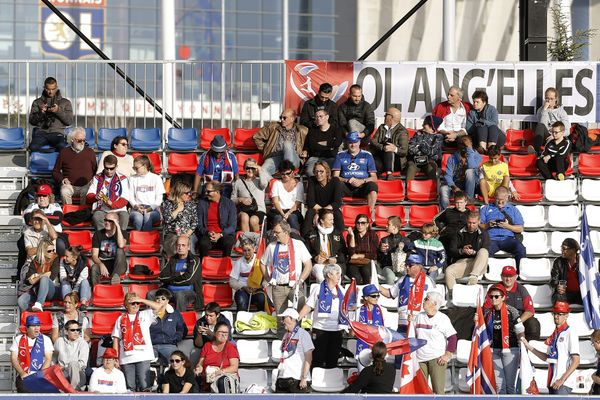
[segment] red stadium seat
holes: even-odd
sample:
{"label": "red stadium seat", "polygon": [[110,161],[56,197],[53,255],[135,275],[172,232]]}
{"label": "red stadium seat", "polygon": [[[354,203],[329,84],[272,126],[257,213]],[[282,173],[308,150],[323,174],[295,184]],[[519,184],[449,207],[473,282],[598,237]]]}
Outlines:
{"label": "red stadium seat", "polygon": [[[91,208],[90,205],[84,204],[85,205],[73,204],[66,204],[62,206],[63,214],[65,214],[82,210]],[[69,224],[66,220],[63,219],[61,223],[65,227],[87,227],[92,225],[91,220],[83,222],[73,225]]]}
{"label": "red stadium seat", "polygon": [[410,226],[419,228],[425,224],[425,223],[432,222],[434,217],[439,213],[439,209],[438,205],[411,205],[409,209],[409,221]]}
{"label": "red stadium seat", "polygon": [[214,284],[204,283],[202,286],[203,295],[204,299],[204,303],[207,304],[210,302],[217,302],[220,306],[225,308],[230,307],[233,303],[232,297],[233,293],[231,287],[227,284]]}
{"label": "red stadium seat", "polygon": [[145,254],[152,253],[156,253],[160,251],[160,233],[157,231],[130,231],[129,236],[129,251],[132,253],[141,253]]}
{"label": "red stadium seat", "polygon": [[201,131],[200,147],[205,150],[210,150],[210,144],[212,140],[216,135],[220,135],[224,136],[226,142],[228,147],[232,146],[231,145],[231,139],[230,132],[228,128],[203,128]]}
{"label": "red stadium seat", "polygon": [[538,170],[536,164],[537,156],[534,154],[511,154],[509,158],[508,163],[509,172],[511,176],[516,176],[533,177],[538,174]]}
{"label": "red stadium seat", "polygon": [[591,176],[600,176],[600,154],[594,154],[580,153],[578,161],[578,171],[580,175]]}
{"label": "red stadium seat", "polygon": [[128,293],[135,293],[138,297],[146,299],[147,297],[148,292],[158,289],[158,284],[129,284],[128,287]]}
{"label": "red stadium seat", "polygon": [[[594,129],[588,129],[588,136],[593,135],[591,136],[596,135],[596,136],[600,135],[600,129],[596,128]],[[600,146],[596,145],[595,145],[590,148],[590,151],[600,151]],[[573,127],[572,128],[573,130]],[[573,149],[572,150],[573,152]]]}
{"label": "red stadium seat", "polygon": [[85,230],[81,230],[77,231],[64,231],[64,233],[68,235],[69,243],[72,246],[82,246],[85,252],[90,252],[92,248],[92,232]]}
{"label": "red stadium seat", "polygon": [[452,155],[451,153],[443,153],[442,156],[441,168],[443,173],[445,173],[446,167],[448,160]]}
{"label": "red stadium seat", "polygon": [[380,180],[377,182],[378,188],[378,202],[387,202],[389,203],[400,202],[404,200],[404,185],[402,180],[397,179],[395,180]]}
{"label": "red stadium seat", "polygon": [[[485,162],[489,161],[489,156],[484,154],[481,155],[482,160],[481,164],[482,166]],[[505,160],[504,155],[501,154],[499,158],[500,161],[505,162]]]}
{"label": "red stadium seat", "polygon": [[375,220],[377,226],[385,227],[387,225],[387,221],[389,217],[396,216],[400,218],[403,226],[405,223],[405,213],[403,205],[376,205],[375,210]]}
{"label": "red stadium seat", "polygon": [[262,165],[264,160],[263,159],[263,154],[261,153],[236,153],[235,156],[238,163],[239,171],[241,175],[245,175],[244,166],[245,161],[249,158],[253,158],[257,161],[258,165]]}
{"label": "red stadium seat", "polygon": [[514,186],[517,192],[520,196],[519,202],[524,203],[529,203],[538,202],[543,199],[542,184],[540,180],[536,179],[530,180],[511,180],[512,185]]}
{"label": "red stadium seat", "polygon": [[41,323],[40,328],[41,332],[45,334],[50,334],[52,327],[52,313],[49,311],[36,312],[26,311],[22,311],[20,317],[20,332],[25,334],[26,328],[25,324],[27,316],[32,315],[37,315]]}
{"label": "red stadium seat", "polygon": [[185,312],[181,312],[182,316],[187,327],[187,334],[188,336],[192,334],[193,334],[194,329],[197,319],[197,315],[195,311],[183,311]]}
{"label": "red stadium seat", "polygon": [[123,300],[125,293],[123,286],[119,284],[96,284],[93,288],[92,300],[92,304],[97,307],[114,308],[119,307],[123,305]]}
{"label": "red stadium seat", "polygon": [[172,175],[180,173],[195,173],[198,165],[198,156],[194,153],[169,153],[168,158],[168,165],[167,172]]}
{"label": "red stadium seat", "polygon": [[411,201],[424,202],[437,200],[438,197],[436,180],[431,179],[423,180],[417,180],[413,179],[407,181],[407,199]]}
{"label": "red stadium seat", "polygon": [[258,149],[255,144],[253,140],[253,135],[261,128],[253,128],[249,129],[243,128],[237,128],[234,132],[234,138],[233,149],[241,151],[257,151]]}
{"label": "red stadium seat", "polygon": [[[158,257],[129,257],[128,261],[129,267],[129,271],[128,275],[130,280],[138,280],[142,281],[147,280],[153,280],[158,278],[160,273],[160,261]],[[149,275],[140,274],[136,274],[132,273],[133,268],[137,265],[143,265],[148,267],[153,273]]]}
{"label": "red stadium seat", "polygon": [[521,130],[511,129],[506,130],[506,142],[504,146],[507,151],[513,152],[526,151],[529,145],[533,145],[534,130],[529,129]]}
{"label": "red stadium seat", "polygon": [[370,217],[370,209],[368,205],[349,205],[345,204],[347,205],[342,205],[342,213],[345,226],[354,226],[356,216],[360,214],[364,214]]}
{"label": "red stadium seat", "polygon": [[154,173],[159,174],[162,172],[162,160],[161,156],[159,152],[155,152],[151,153],[133,153],[132,156],[135,160],[136,156],[145,155],[149,158],[152,165],[154,169]]}
{"label": "red stadium seat", "polygon": [[202,278],[209,280],[222,280],[229,279],[229,276],[232,270],[232,266],[233,266],[231,257],[213,257],[207,256],[202,259]]}
{"label": "red stadium seat", "polygon": [[92,334],[99,336],[112,334],[116,321],[123,312],[118,311],[108,312],[95,311],[92,315]]}

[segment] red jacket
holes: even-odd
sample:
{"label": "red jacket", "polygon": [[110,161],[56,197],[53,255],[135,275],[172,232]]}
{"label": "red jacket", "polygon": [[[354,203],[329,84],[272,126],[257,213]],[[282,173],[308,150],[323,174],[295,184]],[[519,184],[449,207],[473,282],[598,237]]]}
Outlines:
{"label": "red jacket", "polygon": [[[432,115],[443,119],[444,117],[450,113],[450,107],[451,107],[448,101],[444,101],[437,104],[434,108],[432,112]],[[463,106],[464,106],[466,111],[466,115],[468,115],[470,110],[472,109],[472,105],[466,101],[462,101]]]}

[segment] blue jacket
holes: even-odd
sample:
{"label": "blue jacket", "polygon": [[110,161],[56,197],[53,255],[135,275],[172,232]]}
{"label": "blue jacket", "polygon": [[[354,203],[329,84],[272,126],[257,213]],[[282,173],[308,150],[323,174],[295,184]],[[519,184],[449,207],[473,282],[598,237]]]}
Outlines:
{"label": "blue jacket", "polygon": [[[221,196],[218,207],[219,207],[220,226],[222,230],[222,235],[235,235],[237,224],[237,214],[236,207],[232,200],[226,197]],[[205,199],[200,199],[197,211],[198,213],[198,222],[197,231],[200,237],[208,234],[207,224],[208,220],[209,201]]]}
{"label": "blue jacket", "polygon": [[472,133],[471,130],[474,126],[481,125],[486,126],[498,125],[499,122],[497,109],[491,105],[487,104],[481,112],[474,109],[470,110],[467,116],[466,127],[467,132]]}
{"label": "blue jacket", "polygon": [[161,344],[170,344],[177,345],[183,338],[187,336],[187,327],[180,312],[175,310],[171,313],[165,313],[162,319],[157,316],[155,322],[150,327],[150,332],[152,344],[156,345]]}
{"label": "blue jacket", "polygon": [[[501,211],[495,203],[490,203],[490,204],[482,206],[480,210],[480,220],[481,224],[485,224],[491,221],[504,220],[509,219],[505,216],[507,215],[511,218],[508,222],[512,225],[524,225],[524,221],[519,209],[511,203],[507,203]],[[507,229],[499,227],[492,227],[488,228],[489,239],[500,241],[510,237],[515,237],[515,233]]]}
{"label": "blue jacket", "polygon": [[[455,170],[456,166],[460,164],[461,157],[460,155],[460,151],[455,151],[452,155],[448,160],[446,167],[445,178],[447,185],[451,187],[455,185],[454,179],[456,178],[455,174]],[[476,169],[480,167],[482,159],[480,154],[469,147],[467,150],[467,169]]]}

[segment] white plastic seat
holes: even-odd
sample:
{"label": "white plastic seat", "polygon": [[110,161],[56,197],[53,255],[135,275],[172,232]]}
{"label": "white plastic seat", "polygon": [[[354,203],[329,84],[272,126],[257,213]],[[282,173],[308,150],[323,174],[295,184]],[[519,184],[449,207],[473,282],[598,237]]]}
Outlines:
{"label": "white plastic seat", "polygon": [[468,393],[470,392],[470,388],[466,381],[467,370],[468,369],[464,367],[459,369],[458,386],[460,392],[464,393]]}
{"label": "white plastic seat", "polygon": [[[547,368],[548,363],[545,361],[537,357],[533,352],[529,351],[528,350],[528,354],[532,364],[537,367],[543,367]],[[548,346],[542,341],[533,340],[529,342],[534,348],[542,352],[542,353],[546,353],[547,349]]]}
{"label": "white plastic seat", "polygon": [[251,369],[239,368],[238,371],[240,378],[240,391],[243,393],[250,385],[255,384],[262,386],[268,389],[268,377],[266,369]]}
{"label": "white plastic seat", "polygon": [[548,285],[531,285],[527,284],[523,286],[529,293],[532,298],[533,303],[534,307],[539,308],[537,307],[544,308],[551,307],[553,303],[551,298],[552,296],[552,288]]}
{"label": "white plastic seat", "polygon": [[589,369],[585,370],[581,369],[579,370],[575,370],[573,374],[575,382],[572,389],[572,394],[588,395],[591,389],[593,382],[592,378],[592,374],[595,372],[594,369]]}
{"label": "white plastic seat", "polygon": [[520,263],[520,274],[519,276],[521,280],[529,282],[548,282],[550,279],[551,270],[552,266],[550,259],[546,258],[523,258]]}
{"label": "white plastic seat", "polygon": [[542,228],[546,226],[547,221],[545,207],[542,205],[524,206],[526,205],[517,205],[516,207],[520,212],[523,218],[525,228]]}
{"label": "white plastic seat", "polygon": [[317,392],[332,393],[340,392],[346,387],[343,370],[339,368],[326,369],[317,367],[312,370],[312,382],[311,386],[313,390]]}
{"label": "white plastic seat", "polygon": [[568,179],[563,181],[553,180],[545,180],[544,194],[546,199],[551,202],[574,202],[577,198],[577,181],[574,179]]}
{"label": "white plastic seat", "polygon": [[[262,329],[252,330],[248,329],[243,331],[236,331],[238,334],[246,336],[259,336],[264,335],[269,332],[270,329]],[[248,323],[257,312],[238,311],[236,317],[236,321],[242,321]]]}
{"label": "white plastic seat", "polygon": [[572,312],[569,314],[567,322],[570,327],[574,329],[574,330],[580,338],[590,336],[593,330],[588,326],[587,321],[585,317],[585,313],[583,312]]}
{"label": "white plastic seat", "polygon": [[[357,353],[356,352],[357,339],[348,339],[346,343],[346,348],[353,354]],[[356,358],[353,355],[352,357],[348,356],[344,359],[348,362],[352,364],[356,364],[357,362]]]}
{"label": "white plastic seat", "polygon": [[[386,296],[380,295],[378,304],[382,307],[389,309],[397,309],[398,305],[398,300],[396,297],[395,299],[384,297]],[[385,285],[381,285],[381,286],[389,289],[389,288],[394,285],[383,284]]]}
{"label": "white plastic seat", "polygon": [[539,389],[540,394],[548,394],[549,392],[546,384],[547,380],[548,370],[547,368],[536,368],[535,371],[534,375],[538,389]]}
{"label": "white plastic seat", "polygon": [[581,211],[580,210],[579,205],[570,205],[566,206],[552,205],[548,209],[548,222],[550,226],[558,228],[576,228],[580,226]]}
{"label": "white plastic seat", "polygon": [[550,337],[553,332],[555,328],[554,320],[552,314],[549,312],[542,313],[537,313],[533,316],[540,322],[540,337],[545,338]]}
{"label": "white plastic seat", "polygon": [[460,339],[457,343],[456,358],[457,361],[462,364],[467,364],[469,357],[472,343],[471,340]]}
{"label": "white plastic seat", "polygon": [[590,233],[590,238],[592,246],[594,250],[594,253],[600,253],[600,231],[596,230],[591,230]]}
{"label": "white plastic seat", "polygon": [[280,340],[273,340],[271,343],[271,360],[274,362],[278,363],[280,362],[281,354],[281,347],[282,341]]}
{"label": "white plastic seat", "polygon": [[580,231],[571,231],[565,232],[555,231],[551,233],[551,251],[557,254],[561,254],[561,246],[564,239],[569,238],[575,239],[579,244],[580,238]]}
{"label": "white plastic seat", "polygon": [[596,352],[590,340],[583,340],[579,342],[580,356],[580,365],[586,365],[590,366],[596,365],[597,359]]}
{"label": "white plastic seat", "polygon": [[446,299],[446,295],[447,291],[446,287],[444,283],[437,283],[435,287],[431,290],[440,294],[444,300],[441,306],[441,308],[445,307],[447,303]]}
{"label": "white plastic seat", "polygon": [[501,273],[504,266],[511,266],[516,267],[516,262],[514,258],[488,258],[488,271],[484,274],[486,279],[492,281],[497,282],[501,282]]}
{"label": "white plastic seat", "polygon": [[478,284],[476,285],[470,285],[456,284],[452,292],[452,298],[451,300],[453,304],[459,307],[475,307],[477,303],[478,296],[482,289],[482,286]]}
{"label": "white plastic seat", "polygon": [[589,204],[584,207],[586,207],[586,211],[588,224],[590,227],[600,227],[600,206],[596,205],[591,205]]}
{"label": "white plastic seat", "polygon": [[268,346],[267,340],[251,340],[239,339],[237,342],[237,346],[240,357],[240,362],[247,364],[260,364],[265,363],[269,361]]}
{"label": "white plastic seat", "polygon": [[540,231],[538,232],[523,232],[523,241],[522,243],[526,249],[528,255],[543,255],[547,254],[549,249],[547,236],[546,232]]}
{"label": "white plastic seat", "polygon": [[12,215],[0,215],[0,226],[5,227],[22,227],[24,224],[24,219],[22,216]]}
{"label": "white plastic seat", "polygon": [[600,202],[600,180],[592,179],[583,179],[581,183],[581,195],[584,200],[594,202]]}

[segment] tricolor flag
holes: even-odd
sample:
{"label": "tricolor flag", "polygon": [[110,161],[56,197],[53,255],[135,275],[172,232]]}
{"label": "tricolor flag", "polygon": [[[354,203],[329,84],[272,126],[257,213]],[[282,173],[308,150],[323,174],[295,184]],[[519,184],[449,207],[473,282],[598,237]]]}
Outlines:
{"label": "tricolor flag", "polygon": [[23,386],[28,392],[35,393],[78,393],[69,382],[64,375],[59,365],[54,365],[50,367],[36,372],[28,376],[23,379]]}
{"label": "tricolor flag", "polygon": [[600,329],[600,300],[599,296],[600,290],[600,277],[594,262],[594,252],[590,237],[590,232],[586,214],[586,209],[584,208],[581,225],[581,230],[580,245],[581,247],[579,269],[579,280],[585,315],[588,324],[591,329]]}
{"label": "tricolor flag", "polygon": [[[415,356],[410,353],[412,352],[408,352],[402,356],[402,363],[400,371],[401,376],[400,379],[400,394],[433,394]],[[412,324],[409,325],[409,340],[414,338],[414,328]]]}
{"label": "tricolor flag", "polygon": [[481,306],[481,302],[478,302],[477,311],[478,318],[473,331],[471,349],[467,367],[467,373],[466,380],[470,387],[470,394],[496,394],[496,385],[490,340],[489,340]]}
{"label": "tricolor flag", "polygon": [[520,372],[521,390],[521,394],[531,394],[532,395],[539,394],[539,390],[536,383],[535,378],[535,368],[532,366],[527,349],[523,343],[520,343]]}

